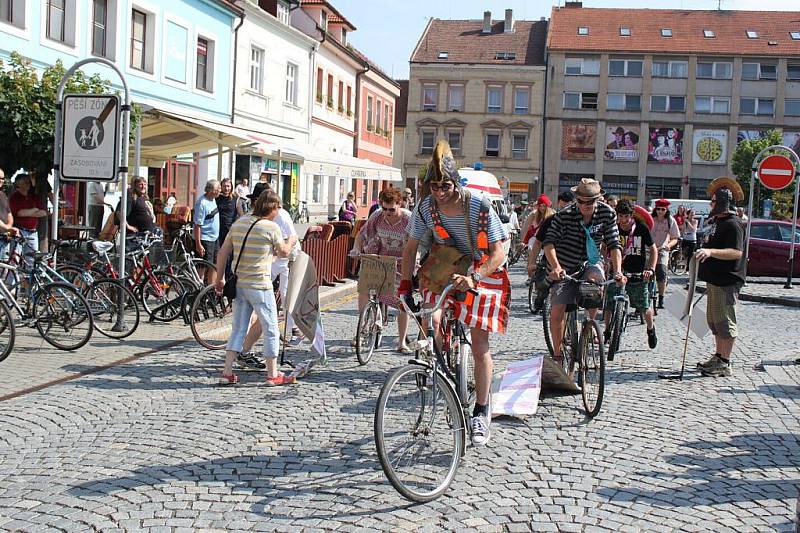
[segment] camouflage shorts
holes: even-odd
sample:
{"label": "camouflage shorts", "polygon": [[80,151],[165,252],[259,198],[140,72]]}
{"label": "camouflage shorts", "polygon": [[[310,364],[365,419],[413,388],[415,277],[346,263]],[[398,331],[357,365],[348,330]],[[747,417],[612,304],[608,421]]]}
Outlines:
{"label": "camouflage shorts", "polygon": [[[645,282],[629,282],[626,286],[626,292],[629,298],[631,308],[639,310],[647,309],[650,301],[649,288],[649,283]],[[611,284],[606,287],[605,292],[605,296],[606,308],[608,308],[616,295],[620,294],[620,288],[615,284]]]}

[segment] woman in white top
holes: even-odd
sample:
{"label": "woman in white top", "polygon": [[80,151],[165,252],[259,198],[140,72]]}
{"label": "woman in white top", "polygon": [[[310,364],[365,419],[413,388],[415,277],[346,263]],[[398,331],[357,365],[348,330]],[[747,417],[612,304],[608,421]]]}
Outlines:
{"label": "woman in white top", "polygon": [[682,250],[684,257],[689,258],[693,256],[696,246],[698,222],[695,217],[694,210],[692,209],[687,209],[684,215],[684,219],[680,227],[682,243]]}

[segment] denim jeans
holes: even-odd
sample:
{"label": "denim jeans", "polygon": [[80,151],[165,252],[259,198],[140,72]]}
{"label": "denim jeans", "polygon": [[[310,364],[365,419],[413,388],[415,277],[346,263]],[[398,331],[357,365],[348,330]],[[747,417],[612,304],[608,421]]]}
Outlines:
{"label": "denim jeans", "polygon": [[39,239],[37,230],[30,230],[20,228],[20,235],[26,239],[26,245],[22,251],[23,255],[27,251],[39,251]]}
{"label": "denim jeans", "polygon": [[263,357],[268,358],[277,358],[279,351],[279,330],[276,303],[272,289],[252,289],[237,287],[237,293],[233,303],[233,320],[231,336],[226,349],[238,352],[242,350],[245,337],[248,330],[252,314],[255,313],[262,326],[263,334]]}

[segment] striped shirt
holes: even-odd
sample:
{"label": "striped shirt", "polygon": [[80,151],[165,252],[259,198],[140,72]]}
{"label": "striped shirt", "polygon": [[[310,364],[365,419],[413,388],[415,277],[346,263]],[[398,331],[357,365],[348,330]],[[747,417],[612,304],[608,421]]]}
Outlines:
{"label": "striped shirt", "polygon": [[[551,225],[543,242],[543,246],[554,245],[560,266],[569,274],[573,274],[588,259],[586,249],[586,233],[583,227],[583,217],[575,203],[568,206],[553,216]],[[608,251],[621,248],[615,210],[606,204],[597,202],[589,230],[598,248],[598,255],[601,242],[605,244]]]}
{"label": "striped shirt", "polygon": [[[464,214],[449,216],[439,210],[443,225],[456,244],[456,248],[462,253],[469,255],[474,250],[473,260],[480,260],[482,253],[477,246],[477,231],[478,221],[483,195],[472,194],[470,206],[470,221],[472,232],[471,237],[472,247],[466,238],[467,232]],[[429,230],[433,230],[434,226],[430,211],[430,197],[426,197],[414,210],[408,229],[408,233],[411,238],[418,241],[423,240]],[[508,234],[494,209],[490,207],[488,225],[488,240],[489,244],[508,239]],[[434,241],[443,245],[443,240],[433,231]]]}
{"label": "striped shirt", "polygon": [[[245,215],[234,222],[229,231],[228,236],[232,241],[233,253],[232,267],[237,275],[237,287],[242,288],[266,290],[272,290],[271,275],[271,267],[275,246],[282,242],[281,230],[275,222],[265,219],[259,219],[251,215]],[[241,261],[237,264],[244,239],[250,227],[258,219],[249,235],[241,257]]]}

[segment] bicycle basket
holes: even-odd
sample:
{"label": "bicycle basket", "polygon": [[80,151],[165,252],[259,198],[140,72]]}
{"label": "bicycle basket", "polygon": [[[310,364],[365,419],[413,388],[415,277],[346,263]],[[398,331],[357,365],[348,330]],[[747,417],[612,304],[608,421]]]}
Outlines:
{"label": "bicycle basket", "polygon": [[589,282],[581,282],[578,287],[578,294],[577,303],[581,308],[588,309],[597,309],[601,307],[602,301],[602,292],[601,287]]}
{"label": "bicycle basket", "polygon": [[360,258],[360,266],[358,278],[358,292],[363,294],[367,293],[371,290],[375,290],[378,295],[394,295],[396,291],[396,258],[391,256],[369,255],[362,255]]}

